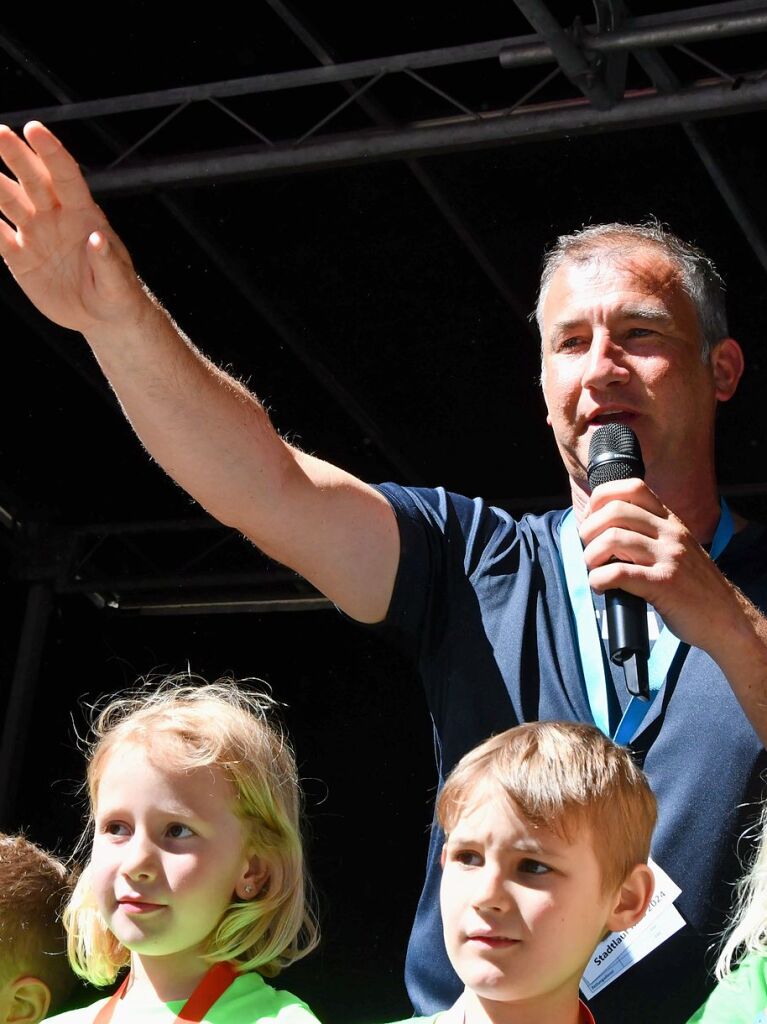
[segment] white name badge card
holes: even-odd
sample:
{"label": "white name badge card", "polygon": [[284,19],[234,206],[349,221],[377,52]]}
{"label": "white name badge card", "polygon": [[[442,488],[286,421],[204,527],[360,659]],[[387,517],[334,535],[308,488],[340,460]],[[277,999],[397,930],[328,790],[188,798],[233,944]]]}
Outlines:
{"label": "white name badge card", "polygon": [[592,998],[683,927],[685,922],[673,904],[682,891],[658,864],[650,860],[649,865],[655,877],[655,887],[652,899],[645,915],[639,923],[627,931],[610,933],[596,948],[581,980],[580,987],[585,997]]}

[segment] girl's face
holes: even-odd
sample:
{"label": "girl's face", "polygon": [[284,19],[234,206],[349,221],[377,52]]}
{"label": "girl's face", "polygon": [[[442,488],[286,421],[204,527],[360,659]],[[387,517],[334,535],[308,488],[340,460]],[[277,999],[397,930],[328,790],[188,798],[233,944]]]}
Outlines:
{"label": "girl's face", "polygon": [[184,771],[162,768],[162,750],[152,758],[138,745],[126,744],[109,753],[97,790],[94,839],[91,862],[92,884],[99,910],[111,932],[130,951],[143,957],[180,957],[179,968],[188,969],[201,954],[204,943],[235,896],[245,899],[255,897],[266,878],[266,869],[258,859],[247,855],[243,824],[234,812],[235,788],[218,767],[206,767]]}

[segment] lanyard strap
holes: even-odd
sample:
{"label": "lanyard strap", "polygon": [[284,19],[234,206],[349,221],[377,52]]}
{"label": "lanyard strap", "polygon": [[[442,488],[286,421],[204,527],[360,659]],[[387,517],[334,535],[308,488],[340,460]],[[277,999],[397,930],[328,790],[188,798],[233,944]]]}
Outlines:
{"label": "lanyard strap", "polygon": [[[606,735],[610,735],[608,696],[608,681],[606,677],[603,649],[576,520],[572,508],[566,511],[560,521],[560,537],[561,559],[567,589],[574,617],[580,658],[589,706],[596,726]],[[616,742],[624,744],[628,742],[641,724],[664,681],[680,645],[679,639],[665,626],[654,644],[647,663],[651,698],[647,701],[632,696],[613,737]],[[711,545],[711,558],[716,559],[724,551],[734,532],[732,515],[723,497],[720,502],[721,514]]]}
{"label": "lanyard strap", "polygon": [[[187,1022],[201,1022],[207,1012],[229,987],[237,976],[236,968],[228,962],[221,962],[212,966],[201,980],[184,1005],[176,1019],[177,1024],[187,1024]],[[107,1003],[100,1009],[92,1024],[107,1024],[112,1018],[120,1001],[125,993],[130,980],[130,973]]]}

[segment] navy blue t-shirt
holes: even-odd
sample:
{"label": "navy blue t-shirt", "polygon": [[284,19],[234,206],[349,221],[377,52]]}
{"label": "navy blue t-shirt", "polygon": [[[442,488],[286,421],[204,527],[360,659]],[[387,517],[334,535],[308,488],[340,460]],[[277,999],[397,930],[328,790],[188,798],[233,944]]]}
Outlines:
{"label": "navy blue t-shirt", "polygon": [[[416,659],[435,730],[439,785],[463,754],[492,735],[527,720],[593,721],[586,696],[571,609],[559,558],[558,533],[562,510],[515,520],[503,510],[439,489],[415,489],[387,483],[378,487],[396,511],[401,537],[401,560],[389,613],[381,628]],[[590,1006],[599,1024],[682,1023],[699,1006],[712,986],[706,953],[722,927],[741,868],[735,851],[738,839],[757,815],[764,788],[759,778],[767,763],[761,744],[718,666],[701,650],[681,645],[667,678],[630,745],[649,778],[660,807],[652,855],[683,891],[675,903],[688,925],[592,1000]],[[416,1013],[427,1015],[452,1005],[462,988],[446,956],[439,910],[440,852],[444,836],[433,827],[425,882],[408,948],[406,980]],[[752,524],[734,537],[718,564],[757,606],[767,608],[767,546],[764,527]],[[616,668],[613,710],[617,722],[624,701],[622,671]]]}

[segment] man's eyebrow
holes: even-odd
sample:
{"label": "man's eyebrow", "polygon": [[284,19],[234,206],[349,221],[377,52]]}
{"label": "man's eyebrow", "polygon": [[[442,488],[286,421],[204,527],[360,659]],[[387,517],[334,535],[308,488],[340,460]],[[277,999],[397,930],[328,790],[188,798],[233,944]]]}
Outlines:
{"label": "man's eyebrow", "polygon": [[619,314],[620,319],[626,319],[648,321],[659,323],[673,323],[673,318],[669,311],[663,307],[643,306],[633,306],[622,309]]}
{"label": "man's eyebrow", "polygon": [[[623,320],[633,320],[669,324],[673,323],[673,317],[665,307],[647,306],[630,306],[617,310],[617,318]],[[584,316],[555,322],[552,326],[550,337],[557,337],[575,330],[588,322],[588,318]]]}

